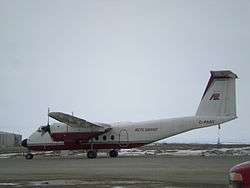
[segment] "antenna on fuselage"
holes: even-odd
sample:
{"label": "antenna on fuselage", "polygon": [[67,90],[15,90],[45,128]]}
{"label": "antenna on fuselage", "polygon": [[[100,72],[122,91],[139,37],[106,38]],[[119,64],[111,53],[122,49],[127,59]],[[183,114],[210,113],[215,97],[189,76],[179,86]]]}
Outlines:
{"label": "antenna on fuselage", "polygon": [[48,117],[47,121],[47,127],[49,124],[49,118],[50,108],[48,107],[47,119]]}

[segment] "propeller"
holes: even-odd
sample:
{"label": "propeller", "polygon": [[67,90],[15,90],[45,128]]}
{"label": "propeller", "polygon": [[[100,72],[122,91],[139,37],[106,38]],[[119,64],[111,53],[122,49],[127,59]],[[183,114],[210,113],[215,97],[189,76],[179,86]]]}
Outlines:
{"label": "propeller", "polygon": [[49,121],[49,118],[50,108],[48,108],[48,112],[47,117],[48,115],[47,125],[45,126],[43,126],[41,127],[42,133],[43,136],[47,131],[50,135],[51,133]]}

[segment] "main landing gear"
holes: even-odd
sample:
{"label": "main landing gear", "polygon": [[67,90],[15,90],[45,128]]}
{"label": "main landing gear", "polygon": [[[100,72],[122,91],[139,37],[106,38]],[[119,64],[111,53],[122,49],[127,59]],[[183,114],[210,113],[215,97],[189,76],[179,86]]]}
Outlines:
{"label": "main landing gear", "polygon": [[97,151],[95,150],[90,150],[87,152],[87,156],[89,159],[93,159],[97,157]]}
{"label": "main landing gear", "polygon": [[109,156],[113,158],[116,158],[118,155],[118,151],[116,150],[112,150],[109,152]]}
{"label": "main landing gear", "polygon": [[[97,150],[90,150],[88,151],[87,152],[87,158],[92,159],[96,158],[97,156]],[[112,158],[116,158],[118,155],[118,151],[116,150],[112,150],[109,152],[109,156]]]}
{"label": "main landing gear", "polygon": [[27,153],[25,156],[26,159],[29,160],[33,158],[33,154],[31,153]]}

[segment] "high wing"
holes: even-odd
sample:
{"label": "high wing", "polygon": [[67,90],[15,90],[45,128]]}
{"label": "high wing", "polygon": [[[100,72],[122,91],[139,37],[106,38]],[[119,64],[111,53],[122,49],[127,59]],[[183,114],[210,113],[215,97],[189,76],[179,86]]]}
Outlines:
{"label": "high wing", "polygon": [[98,129],[102,129],[106,130],[106,131],[111,129],[110,125],[101,123],[92,123],[80,118],[67,114],[60,112],[51,112],[47,115],[52,118],[68,125],[72,127],[81,128],[89,128]]}

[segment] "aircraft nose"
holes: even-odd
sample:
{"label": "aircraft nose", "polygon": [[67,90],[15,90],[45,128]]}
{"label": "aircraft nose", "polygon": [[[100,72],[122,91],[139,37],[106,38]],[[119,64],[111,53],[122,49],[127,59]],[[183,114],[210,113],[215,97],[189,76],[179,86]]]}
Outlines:
{"label": "aircraft nose", "polygon": [[23,147],[27,147],[27,139],[23,139],[25,140],[22,140],[21,144]]}

